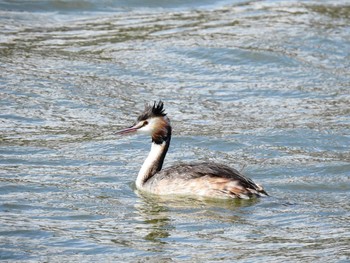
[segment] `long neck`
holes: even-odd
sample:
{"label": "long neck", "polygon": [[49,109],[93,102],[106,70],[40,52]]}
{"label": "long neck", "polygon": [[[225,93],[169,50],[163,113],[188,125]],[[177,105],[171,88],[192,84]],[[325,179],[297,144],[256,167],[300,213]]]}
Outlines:
{"label": "long neck", "polygon": [[136,186],[138,189],[142,189],[145,182],[162,169],[163,163],[170,144],[171,136],[171,129],[169,126],[168,134],[167,138],[163,141],[161,143],[157,142],[152,142],[151,151],[150,151],[139,172],[136,181]]}

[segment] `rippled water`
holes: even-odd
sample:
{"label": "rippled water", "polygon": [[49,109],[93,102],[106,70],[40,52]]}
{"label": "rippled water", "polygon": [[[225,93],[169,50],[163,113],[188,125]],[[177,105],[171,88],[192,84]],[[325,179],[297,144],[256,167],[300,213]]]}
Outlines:
{"label": "rippled water", "polygon": [[[70,261],[185,262],[350,262],[350,131],[350,4],[343,1],[95,1],[46,1],[0,1],[0,98],[0,258],[4,260],[24,260],[57,262]],[[257,200],[220,202],[185,199],[158,199],[140,195],[133,187],[137,172],[150,147],[150,139],[145,137],[116,137],[113,132],[131,124],[143,108],[145,102],[162,99],[173,125],[174,136],[165,166],[181,161],[208,160],[230,164],[264,186],[272,197]]]}

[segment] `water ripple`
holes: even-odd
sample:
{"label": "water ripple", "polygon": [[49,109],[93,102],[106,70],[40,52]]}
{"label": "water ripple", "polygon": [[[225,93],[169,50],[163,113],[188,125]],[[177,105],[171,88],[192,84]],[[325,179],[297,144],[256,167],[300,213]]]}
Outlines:
{"label": "water ripple", "polygon": [[[350,104],[349,83],[349,6],[341,1],[314,2],[306,1],[179,1],[161,3],[153,1],[16,1],[0,3],[0,132],[0,234],[2,242],[0,258],[4,260],[61,261],[100,261],[103,254],[104,261],[194,262],[270,261],[337,262],[349,260],[349,144]],[[265,186],[272,197],[258,200],[217,202],[212,200],[168,199],[145,196],[135,190],[134,181],[140,166],[149,149],[149,139],[144,137],[116,137],[115,131],[131,125],[144,106],[144,102],[162,99],[173,125],[174,136],[165,166],[181,161],[205,160],[225,163],[235,167]]]}

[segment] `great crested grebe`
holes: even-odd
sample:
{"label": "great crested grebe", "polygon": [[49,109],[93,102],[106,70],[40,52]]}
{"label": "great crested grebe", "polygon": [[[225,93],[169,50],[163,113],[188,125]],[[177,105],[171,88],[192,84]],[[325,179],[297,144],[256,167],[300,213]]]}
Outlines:
{"label": "great crested grebe", "polygon": [[170,144],[172,130],[169,119],[164,111],[163,102],[161,101],[152,105],[146,105],[144,111],[137,119],[136,123],[132,126],[116,133],[123,134],[135,132],[145,133],[151,135],[152,141],[151,151],[141,167],[136,180],[136,185],[137,189],[143,191],[159,195],[187,195],[214,198],[237,198],[246,199],[268,195],[262,187],[240,173],[240,172],[225,165],[213,163],[202,163],[180,164],[161,170],[163,165],[164,160]]}

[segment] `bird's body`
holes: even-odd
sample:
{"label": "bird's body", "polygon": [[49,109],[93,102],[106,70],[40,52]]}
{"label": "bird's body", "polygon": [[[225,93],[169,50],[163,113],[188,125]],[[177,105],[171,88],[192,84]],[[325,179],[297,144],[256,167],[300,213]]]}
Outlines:
{"label": "bird's body", "polygon": [[248,199],[249,197],[261,195],[266,193],[262,192],[262,188],[249,179],[240,174],[237,170],[231,168],[225,165],[213,163],[194,163],[192,164],[179,164],[160,171],[146,181],[141,188],[148,192],[160,195],[166,195],[170,194],[181,195],[190,195],[217,198],[239,198]]}
{"label": "bird's body", "polygon": [[170,145],[171,133],[171,128],[169,120],[164,112],[163,103],[161,102],[152,106],[147,106],[143,114],[139,116],[135,125],[118,133],[126,133],[138,131],[150,134],[152,138],[152,145],[150,153],[144,162],[139,172],[136,182],[136,186],[139,190],[159,195],[187,195],[226,199],[229,198],[238,198],[247,199],[254,197],[266,196],[267,194],[262,187],[243,175],[238,171],[225,165],[213,163],[203,163],[179,164],[162,170],[164,159]]}

